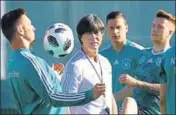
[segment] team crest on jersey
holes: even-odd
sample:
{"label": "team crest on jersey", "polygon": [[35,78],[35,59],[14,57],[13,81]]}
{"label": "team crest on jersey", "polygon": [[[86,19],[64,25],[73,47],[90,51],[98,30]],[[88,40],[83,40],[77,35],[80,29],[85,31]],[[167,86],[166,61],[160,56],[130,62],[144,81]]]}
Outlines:
{"label": "team crest on jersey", "polygon": [[131,66],[131,59],[127,58],[124,58],[122,61],[122,68],[126,70],[130,68]]}
{"label": "team crest on jersey", "polygon": [[157,66],[160,66],[162,59],[163,58],[157,58],[156,63]]}
{"label": "team crest on jersey", "polygon": [[145,57],[146,56],[142,56],[139,60],[139,64],[141,64],[146,60]]}

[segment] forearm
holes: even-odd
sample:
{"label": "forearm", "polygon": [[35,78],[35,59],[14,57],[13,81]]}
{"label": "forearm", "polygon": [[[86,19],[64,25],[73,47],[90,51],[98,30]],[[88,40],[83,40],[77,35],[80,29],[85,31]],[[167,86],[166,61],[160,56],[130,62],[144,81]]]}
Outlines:
{"label": "forearm", "polygon": [[134,88],[129,86],[125,86],[127,87],[124,87],[121,91],[114,93],[115,100],[118,101],[124,100],[125,97],[127,97],[131,96]]}
{"label": "forearm", "polygon": [[166,114],[167,113],[166,108],[167,110],[166,105],[166,84],[161,84],[160,93],[160,109],[162,114]]}
{"label": "forearm", "polygon": [[58,107],[69,106],[73,106],[86,104],[91,101],[95,99],[93,95],[93,89],[89,90],[88,90],[84,92],[74,93],[67,93],[59,92],[52,94],[53,93],[49,94],[50,96],[50,100],[53,106]]}
{"label": "forearm", "polygon": [[114,97],[112,94],[112,114],[118,114],[117,108],[118,108]]}
{"label": "forearm", "polygon": [[141,88],[145,90],[150,93],[158,95],[160,94],[160,84],[155,84],[149,83],[142,81],[137,80],[136,82],[136,86]]}
{"label": "forearm", "polygon": [[166,105],[165,100],[160,100],[160,109],[162,114],[166,114]]}

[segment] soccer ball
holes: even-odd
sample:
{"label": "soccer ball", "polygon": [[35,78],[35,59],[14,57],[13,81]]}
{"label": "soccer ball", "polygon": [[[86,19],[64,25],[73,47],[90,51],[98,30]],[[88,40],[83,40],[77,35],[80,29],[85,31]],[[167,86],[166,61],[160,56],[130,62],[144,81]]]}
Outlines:
{"label": "soccer ball", "polygon": [[73,33],[70,27],[62,23],[56,23],[50,26],[49,27],[46,31],[44,38],[44,49],[51,55],[57,58],[66,56],[67,54],[71,53],[72,49],[73,51],[74,43],[74,38]]}

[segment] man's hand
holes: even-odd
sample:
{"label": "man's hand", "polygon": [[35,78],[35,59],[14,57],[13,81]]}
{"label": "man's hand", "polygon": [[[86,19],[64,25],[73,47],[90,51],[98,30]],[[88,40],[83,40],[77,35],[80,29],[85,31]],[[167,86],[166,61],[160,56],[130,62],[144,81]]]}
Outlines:
{"label": "man's hand", "polygon": [[121,74],[119,78],[119,82],[122,83],[123,83],[130,86],[136,86],[137,82],[138,81],[134,78],[127,74]]}
{"label": "man's hand", "polygon": [[93,95],[96,100],[99,96],[100,96],[105,94],[105,90],[106,88],[104,83],[98,83],[94,86],[93,91]]}
{"label": "man's hand", "polygon": [[58,64],[53,64],[52,67],[53,71],[54,69],[60,76],[62,74],[64,69],[64,65],[61,63],[56,63]]}

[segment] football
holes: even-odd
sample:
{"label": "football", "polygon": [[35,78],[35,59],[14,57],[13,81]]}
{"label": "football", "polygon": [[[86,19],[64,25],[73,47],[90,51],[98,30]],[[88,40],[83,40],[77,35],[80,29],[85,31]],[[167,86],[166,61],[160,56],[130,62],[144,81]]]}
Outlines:
{"label": "football", "polygon": [[45,33],[44,40],[43,39],[44,43],[44,48],[48,53],[54,57],[58,58],[66,56],[67,54],[71,53],[72,49],[73,51],[74,45],[74,38],[73,33],[71,29],[68,25],[61,23],[55,23],[48,27],[48,28]]}

